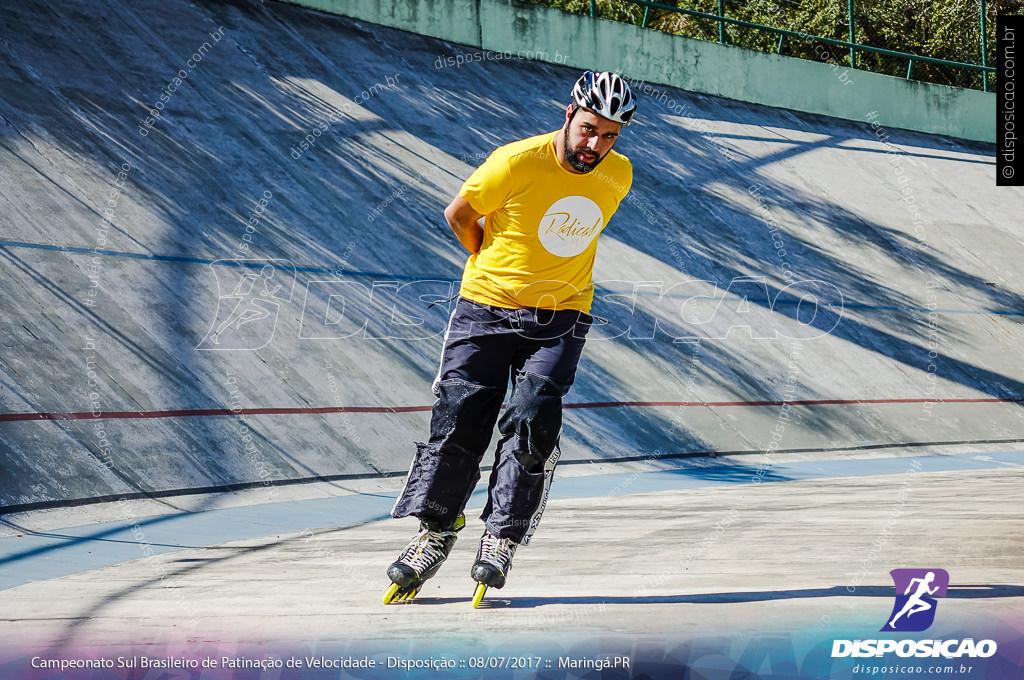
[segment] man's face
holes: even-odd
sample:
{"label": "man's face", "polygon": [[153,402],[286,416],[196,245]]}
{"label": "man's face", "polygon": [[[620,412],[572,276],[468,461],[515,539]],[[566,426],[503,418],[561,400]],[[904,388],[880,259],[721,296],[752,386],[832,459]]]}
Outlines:
{"label": "man's face", "polygon": [[592,171],[603,159],[615,144],[621,125],[586,109],[578,109],[573,116],[571,105],[567,110],[564,139],[564,155],[569,165],[578,172],[586,173]]}

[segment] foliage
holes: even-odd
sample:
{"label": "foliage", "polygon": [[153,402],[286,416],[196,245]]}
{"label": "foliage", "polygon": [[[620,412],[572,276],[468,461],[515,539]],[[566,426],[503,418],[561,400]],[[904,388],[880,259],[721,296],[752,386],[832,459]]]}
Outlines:
{"label": "foliage", "polygon": [[[834,62],[848,67],[850,63],[849,49],[812,40],[812,36],[849,41],[848,0],[721,0],[725,17],[797,32],[808,37],[780,37],[767,31],[724,23],[721,37],[718,21],[640,4],[629,0],[594,0],[598,16],[692,38],[717,41],[722,37],[727,43],[761,51],[778,51],[789,56]],[[963,63],[981,64],[980,0],[854,0],[854,42],[862,45]],[[910,72],[913,79],[962,87],[983,88],[981,72],[975,69],[915,61]],[[1024,14],[1024,0],[986,0],[986,33],[988,66],[994,65],[996,14]],[[909,59],[857,50],[855,65],[859,68],[906,78]],[[661,4],[718,15],[720,0],[657,0]],[[591,0],[525,0],[577,13],[590,13]],[[989,74],[989,89],[995,78]]]}

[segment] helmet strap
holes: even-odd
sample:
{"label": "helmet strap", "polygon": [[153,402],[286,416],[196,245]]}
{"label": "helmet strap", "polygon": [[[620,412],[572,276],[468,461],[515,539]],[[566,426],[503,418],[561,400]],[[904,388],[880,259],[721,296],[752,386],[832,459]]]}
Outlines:
{"label": "helmet strap", "polygon": [[566,126],[570,124],[578,111],[579,111],[581,107],[578,104],[574,103],[570,105],[572,106],[572,110],[568,119],[565,124]]}

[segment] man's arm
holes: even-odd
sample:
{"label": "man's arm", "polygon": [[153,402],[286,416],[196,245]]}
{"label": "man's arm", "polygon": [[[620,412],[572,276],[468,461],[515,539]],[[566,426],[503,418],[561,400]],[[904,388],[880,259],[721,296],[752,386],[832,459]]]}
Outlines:
{"label": "man's arm", "polygon": [[483,239],[483,228],[478,221],[483,215],[475,211],[462,196],[457,195],[444,210],[444,215],[450,227],[462,245],[471,253],[475,254],[479,252]]}

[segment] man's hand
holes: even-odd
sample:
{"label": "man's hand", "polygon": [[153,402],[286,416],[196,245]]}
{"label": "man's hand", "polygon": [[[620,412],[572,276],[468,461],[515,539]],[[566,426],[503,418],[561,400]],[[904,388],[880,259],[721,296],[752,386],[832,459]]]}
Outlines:
{"label": "man's hand", "polygon": [[470,253],[475,254],[479,252],[483,239],[483,228],[478,221],[485,216],[475,211],[465,199],[457,194],[444,211],[444,215],[450,227],[460,242]]}

